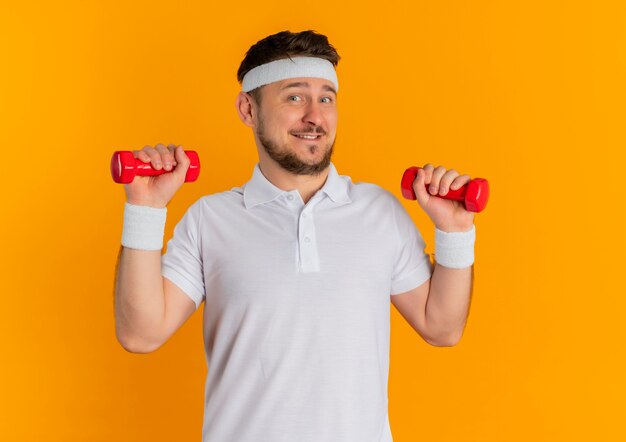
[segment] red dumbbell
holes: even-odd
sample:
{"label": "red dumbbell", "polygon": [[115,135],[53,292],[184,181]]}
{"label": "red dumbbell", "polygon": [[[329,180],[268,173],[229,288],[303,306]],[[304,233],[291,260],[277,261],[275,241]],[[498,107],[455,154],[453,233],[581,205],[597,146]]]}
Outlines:
{"label": "red dumbbell", "polygon": [[[154,169],[150,162],[144,162],[134,157],[132,151],[115,151],[112,157],[110,167],[113,180],[117,183],[127,184],[132,182],[135,176],[155,176],[170,172],[174,169],[168,170],[163,169],[158,170]],[[198,155],[195,151],[184,151],[191,161],[185,177],[185,182],[193,182],[198,178],[200,171],[200,163]]]}
{"label": "red dumbbell", "polygon": [[[489,195],[489,189],[488,180],[481,178],[475,178],[458,189],[454,190],[449,190],[445,196],[437,195],[441,198],[463,202],[466,210],[473,212],[481,212],[486,206]],[[419,167],[410,167],[404,173],[401,182],[402,195],[407,199],[416,200],[416,196],[413,188],[413,184],[418,172]],[[427,190],[429,185],[425,185]]]}

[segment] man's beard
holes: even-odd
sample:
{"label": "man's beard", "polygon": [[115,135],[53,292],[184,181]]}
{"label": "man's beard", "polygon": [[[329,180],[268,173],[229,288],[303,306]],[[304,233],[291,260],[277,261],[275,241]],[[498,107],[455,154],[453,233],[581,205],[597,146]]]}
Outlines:
{"label": "man's beard", "polygon": [[[280,152],[277,144],[265,136],[264,131],[263,119],[259,116],[259,123],[257,135],[261,144],[269,156],[285,170],[296,175],[309,175],[316,176],[320,174],[329,166],[334,147],[334,139],[331,146],[327,150],[323,158],[318,163],[310,164],[301,161],[294,153],[287,151]],[[323,133],[321,132],[309,131],[305,133]],[[304,133],[304,131],[299,131],[299,133]],[[318,146],[317,148],[322,148]]]}

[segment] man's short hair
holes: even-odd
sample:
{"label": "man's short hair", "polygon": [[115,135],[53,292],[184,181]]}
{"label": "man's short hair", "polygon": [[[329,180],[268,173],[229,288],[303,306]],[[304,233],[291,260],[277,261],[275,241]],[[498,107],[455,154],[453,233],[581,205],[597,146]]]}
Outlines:
{"label": "man's short hair", "polygon": [[[312,30],[303,31],[295,33],[288,31],[282,31],[264,38],[253,45],[247,52],[237,72],[237,79],[241,84],[246,73],[256,67],[276,60],[288,58],[295,56],[309,56],[322,58],[327,60],[336,67],[340,59],[336,50],[328,41],[327,37]],[[262,86],[248,92],[259,105],[261,96],[260,92]]]}

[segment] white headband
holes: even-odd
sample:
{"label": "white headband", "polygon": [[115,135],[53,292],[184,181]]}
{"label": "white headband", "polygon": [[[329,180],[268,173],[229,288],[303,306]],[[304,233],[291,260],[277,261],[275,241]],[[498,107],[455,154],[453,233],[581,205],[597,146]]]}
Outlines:
{"label": "white headband", "polygon": [[338,89],[338,82],[336,72],[332,63],[328,60],[316,57],[295,57],[290,59],[289,58],[277,60],[255,67],[246,73],[242,81],[242,91],[247,92],[261,86],[290,78],[306,77],[321,78],[326,79],[334,84],[337,91]]}

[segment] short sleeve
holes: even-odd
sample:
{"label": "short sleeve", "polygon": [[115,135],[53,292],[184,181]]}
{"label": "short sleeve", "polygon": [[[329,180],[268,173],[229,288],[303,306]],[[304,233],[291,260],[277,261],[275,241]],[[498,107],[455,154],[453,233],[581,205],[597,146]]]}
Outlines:
{"label": "short sleeve", "polygon": [[205,289],[200,239],[199,234],[199,204],[194,204],[189,207],[184,215],[175,227],[172,238],[168,242],[166,251],[161,258],[161,274],[175,284],[193,300],[197,309],[205,296]]}
{"label": "short sleeve", "polygon": [[429,256],[425,251],[426,244],[412,219],[400,202],[393,195],[392,202],[392,211],[396,228],[398,245],[397,250],[397,256],[395,262],[391,284],[391,294],[400,294],[418,287],[430,278],[434,269]]}

